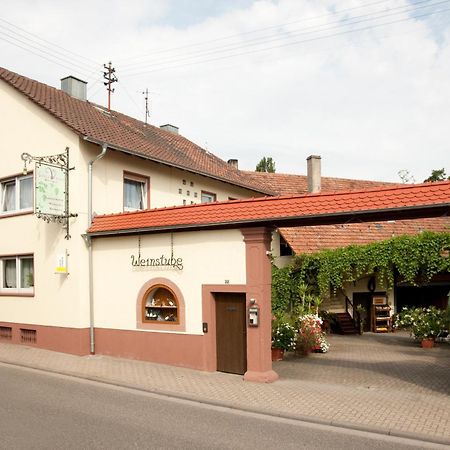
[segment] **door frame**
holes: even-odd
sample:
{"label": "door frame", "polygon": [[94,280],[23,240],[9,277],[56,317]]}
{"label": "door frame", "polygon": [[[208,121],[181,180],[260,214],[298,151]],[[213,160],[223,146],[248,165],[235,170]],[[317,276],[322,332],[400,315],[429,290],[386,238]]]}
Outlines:
{"label": "door frame", "polygon": [[[239,284],[234,285],[226,284],[221,285],[202,285],[202,322],[208,324],[208,332],[204,334],[205,342],[203,353],[204,366],[207,370],[212,372],[217,371],[216,329],[216,304],[214,294],[219,293],[236,293],[245,294],[245,310],[246,312],[250,303],[247,292],[247,286]],[[247,353],[246,358],[248,362],[248,332],[247,335]]]}
{"label": "door frame", "polygon": [[[216,312],[216,342],[217,364],[217,370],[223,372],[244,375],[247,370],[247,319],[246,296],[244,293],[214,293]],[[222,333],[219,333],[219,322],[221,325]],[[233,314],[226,311],[234,311]]]}

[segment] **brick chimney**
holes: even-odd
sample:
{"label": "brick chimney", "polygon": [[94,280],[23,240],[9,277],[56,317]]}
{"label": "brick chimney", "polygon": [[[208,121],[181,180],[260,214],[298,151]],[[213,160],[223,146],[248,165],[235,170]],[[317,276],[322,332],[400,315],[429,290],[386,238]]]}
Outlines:
{"label": "brick chimney", "polygon": [[308,193],[317,193],[321,191],[321,157],[317,155],[312,155],[307,158],[307,171],[308,189]]}
{"label": "brick chimney", "polygon": [[238,159],[229,159],[227,162],[228,164],[236,169],[238,169]]}

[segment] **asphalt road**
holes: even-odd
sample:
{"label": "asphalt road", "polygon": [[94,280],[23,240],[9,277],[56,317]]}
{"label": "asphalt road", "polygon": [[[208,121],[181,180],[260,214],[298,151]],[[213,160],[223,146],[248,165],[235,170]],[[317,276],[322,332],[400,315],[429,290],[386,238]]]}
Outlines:
{"label": "asphalt road", "polygon": [[200,404],[74,378],[0,364],[0,448],[5,449],[244,449],[349,449],[390,449],[445,448],[441,446],[377,435],[242,412],[224,408]]}

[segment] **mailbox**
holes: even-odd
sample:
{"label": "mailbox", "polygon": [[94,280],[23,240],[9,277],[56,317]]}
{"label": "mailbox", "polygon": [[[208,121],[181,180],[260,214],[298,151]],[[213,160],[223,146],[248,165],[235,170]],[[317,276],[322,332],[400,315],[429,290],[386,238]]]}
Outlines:
{"label": "mailbox", "polygon": [[255,304],[254,304],[248,308],[248,326],[251,327],[258,327],[259,325],[259,306]]}

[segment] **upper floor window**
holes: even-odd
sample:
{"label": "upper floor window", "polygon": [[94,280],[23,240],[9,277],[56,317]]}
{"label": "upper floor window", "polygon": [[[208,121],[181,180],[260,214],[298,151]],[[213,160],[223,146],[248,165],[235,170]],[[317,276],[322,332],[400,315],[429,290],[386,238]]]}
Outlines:
{"label": "upper floor window", "polygon": [[203,191],[201,193],[201,203],[206,203],[215,202],[216,200],[216,194],[214,193]]}
{"label": "upper floor window", "polygon": [[0,292],[7,293],[32,293],[34,285],[34,265],[33,256],[29,255],[23,256],[10,256],[0,257]]}
{"label": "upper floor window", "polygon": [[133,174],[124,173],[124,211],[128,211],[141,210],[149,208],[149,179],[150,178]]}
{"label": "upper floor window", "polygon": [[12,178],[0,181],[0,187],[1,213],[13,213],[31,210],[33,206],[33,180],[32,176],[19,176]]}

